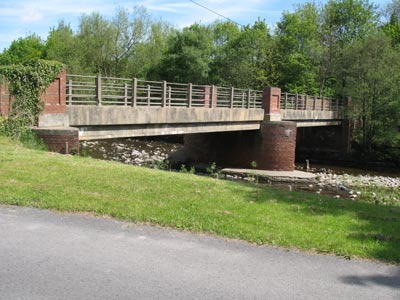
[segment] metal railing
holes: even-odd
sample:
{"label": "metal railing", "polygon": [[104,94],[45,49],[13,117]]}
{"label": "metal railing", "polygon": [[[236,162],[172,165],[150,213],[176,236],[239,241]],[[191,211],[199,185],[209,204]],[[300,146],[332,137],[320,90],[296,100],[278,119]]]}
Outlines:
{"label": "metal railing", "polygon": [[[165,107],[195,107],[212,108],[216,107],[227,108],[262,108],[263,96],[263,92],[259,90],[243,89],[232,87],[221,87],[213,85],[197,85],[190,83],[186,84],[180,83],[173,83],[165,81],[148,81],[135,78],[124,78],[93,76],[87,76],[67,74],[67,82],[66,93],[68,105],[109,105],[134,106]],[[343,101],[339,99],[334,99],[327,97],[321,97],[289,93],[282,93],[280,101],[280,109],[297,110],[338,111],[343,108]]]}
{"label": "metal railing", "polygon": [[297,110],[303,110],[326,111],[340,111],[343,107],[343,101],[340,99],[334,99],[327,97],[321,97],[305,95],[288,93],[282,93],[280,101],[280,109]]}
{"label": "metal railing", "polygon": [[231,87],[220,87],[212,85],[195,85],[191,83],[186,84],[163,81],[148,81],[135,78],[130,79],[109,77],[73,75],[67,73],[67,84],[66,89],[67,105],[109,105],[134,106],[175,107],[200,107],[211,108],[215,107],[236,108],[262,108],[263,93],[262,91],[247,89],[242,89]]}

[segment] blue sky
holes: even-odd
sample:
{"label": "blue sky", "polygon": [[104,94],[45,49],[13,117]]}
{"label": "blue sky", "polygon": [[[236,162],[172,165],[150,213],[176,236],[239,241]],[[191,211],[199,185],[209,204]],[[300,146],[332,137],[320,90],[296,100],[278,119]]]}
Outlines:
{"label": "blue sky", "polygon": [[[76,29],[81,14],[88,14],[95,11],[106,17],[111,17],[115,12],[117,7],[125,7],[130,10],[136,5],[143,5],[151,16],[167,21],[179,28],[198,22],[207,24],[221,18],[205,9],[200,7],[188,0],[144,0],[138,1],[112,0],[9,0],[0,0],[0,52],[14,40],[34,32],[45,39],[51,27],[57,26],[59,19],[71,24],[72,28]],[[266,20],[269,25],[273,27],[279,20],[283,11],[292,11],[296,4],[299,4],[310,1],[302,0],[293,1],[271,0],[194,0],[199,3],[241,24],[251,24],[259,18]],[[371,2],[384,7],[391,0],[376,0]],[[315,1],[318,3],[327,1]]]}

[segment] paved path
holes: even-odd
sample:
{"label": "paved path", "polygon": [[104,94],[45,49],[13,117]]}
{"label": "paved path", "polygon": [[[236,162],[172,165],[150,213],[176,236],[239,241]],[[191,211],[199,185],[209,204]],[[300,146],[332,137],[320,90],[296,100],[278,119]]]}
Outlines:
{"label": "paved path", "polygon": [[318,255],[307,255],[296,252],[254,246],[246,243],[152,227],[134,225],[109,219],[104,219],[78,215],[62,214],[26,208],[0,206],[0,299],[27,299],[31,300],[62,299],[224,299],[324,299],[374,299],[400,299],[400,266],[390,266],[362,261],[349,261],[334,257]]}

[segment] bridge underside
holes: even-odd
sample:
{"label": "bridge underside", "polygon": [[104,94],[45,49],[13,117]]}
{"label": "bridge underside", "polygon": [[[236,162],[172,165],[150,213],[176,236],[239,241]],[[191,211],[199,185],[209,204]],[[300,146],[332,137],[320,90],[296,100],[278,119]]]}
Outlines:
{"label": "bridge underside", "polygon": [[280,110],[280,115],[282,120],[288,121],[292,121],[296,122],[296,127],[310,127],[333,126],[337,126],[342,124],[343,115],[343,111],[324,111],[318,110],[320,111],[312,110],[294,110],[286,109],[284,110]]}
{"label": "bridge underside", "polygon": [[109,139],[112,138],[139,137],[150,136],[177,135],[201,133],[222,132],[238,131],[259,130],[260,128],[260,122],[255,122],[229,123],[226,122],[222,123],[214,123],[196,124],[192,123],[178,124],[152,124],[128,125],[106,126],[101,126],[79,127],[79,140]]}

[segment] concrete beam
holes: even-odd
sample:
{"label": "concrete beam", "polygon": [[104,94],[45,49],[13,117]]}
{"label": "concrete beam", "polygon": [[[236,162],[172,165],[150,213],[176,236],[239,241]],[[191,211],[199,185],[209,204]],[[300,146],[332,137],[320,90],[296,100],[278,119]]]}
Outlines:
{"label": "concrete beam", "polygon": [[342,121],[338,120],[331,120],[333,121],[326,120],[322,120],[320,121],[296,121],[297,128],[298,127],[312,127],[331,126],[340,126],[342,123]]}
{"label": "concrete beam", "polygon": [[287,109],[285,110],[281,110],[281,116],[282,120],[299,121],[299,120],[304,121],[325,121],[340,120],[344,118],[343,113],[344,112],[338,111],[322,111],[300,110],[291,110]]}
{"label": "concrete beam", "polygon": [[67,113],[69,117],[70,126],[80,127],[89,126],[103,126],[151,124],[186,124],[201,123],[199,124],[222,122],[228,123],[230,122],[241,123],[263,121],[264,117],[264,109],[220,108],[215,108],[211,109],[203,108],[191,108],[169,107],[164,108],[158,107],[140,107],[118,106],[77,106],[67,106]]}
{"label": "concrete beam", "polygon": [[79,127],[79,140],[109,139],[110,138],[140,137],[147,136],[173,135],[188,134],[201,133],[218,132],[237,131],[260,130],[260,122],[254,122],[230,123],[217,123],[189,124],[148,124],[130,125],[108,126],[101,126]]}

